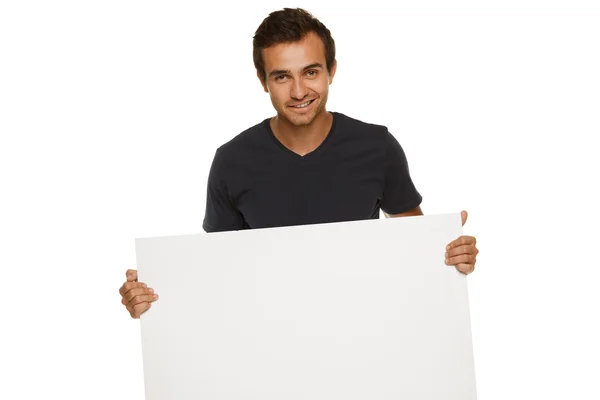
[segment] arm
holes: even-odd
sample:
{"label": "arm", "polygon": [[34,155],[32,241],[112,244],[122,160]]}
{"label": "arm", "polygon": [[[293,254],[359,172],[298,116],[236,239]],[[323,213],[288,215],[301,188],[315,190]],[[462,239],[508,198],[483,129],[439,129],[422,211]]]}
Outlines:
{"label": "arm", "polygon": [[243,216],[236,207],[227,185],[227,175],[222,153],[218,149],[211,165],[207,186],[206,209],[203,224],[203,229],[207,232],[213,232],[230,231],[244,229],[245,225]]}
{"label": "arm", "polygon": [[397,139],[390,133],[386,131],[385,144],[386,148],[385,153],[384,178],[383,195],[381,201],[381,208],[386,217],[395,217],[419,215],[423,214],[420,208],[422,197],[416,188],[411,178],[406,154]]}

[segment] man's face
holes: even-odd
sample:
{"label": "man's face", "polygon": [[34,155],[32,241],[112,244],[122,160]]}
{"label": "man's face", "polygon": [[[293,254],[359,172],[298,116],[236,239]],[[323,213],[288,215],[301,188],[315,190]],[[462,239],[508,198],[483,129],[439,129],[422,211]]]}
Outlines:
{"label": "man's face", "polygon": [[265,91],[269,93],[273,105],[277,112],[279,118],[284,118],[294,125],[309,125],[319,113],[324,113],[328,94],[328,88],[332,81],[336,67],[335,62],[330,72],[327,71],[325,55],[325,48],[320,38],[315,33],[310,33],[300,42],[280,44],[264,49],[263,54],[266,78],[265,82],[261,82]]}

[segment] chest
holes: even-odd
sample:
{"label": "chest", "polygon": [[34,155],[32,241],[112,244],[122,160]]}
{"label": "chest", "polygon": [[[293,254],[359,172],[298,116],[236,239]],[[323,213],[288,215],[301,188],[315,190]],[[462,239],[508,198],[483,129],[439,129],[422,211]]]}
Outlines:
{"label": "chest", "polygon": [[238,184],[234,196],[236,207],[242,214],[247,224],[252,228],[260,228],[358,220],[378,218],[383,184],[383,165],[380,159],[372,154],[349,154],[343,157],[292,157],[276,162],[255,163],[246,166],[241,173],[242,180]]}

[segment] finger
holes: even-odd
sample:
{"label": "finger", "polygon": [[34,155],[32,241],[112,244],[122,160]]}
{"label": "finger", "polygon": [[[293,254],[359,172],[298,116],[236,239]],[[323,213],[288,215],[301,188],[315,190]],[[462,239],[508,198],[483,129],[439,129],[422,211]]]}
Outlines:
{"label": "finger", "polygon": [[467,254],[463,254],[454,257],[450,257],[445,260],[446,264],[449,265],[457,265],[461,263],[471,264],[475,264],[476,260],[475,256],[473,255]]}
{"label": "finger", "polygon": [[467,236],[463,235],[451,242],[447,245],[446,250],[449,250],[455,247],[463,245],[476,245],[476,238],[472,236]]}
{"label": "finger", "polygon": [[462,210],[461,212],[462,226],[464,226],[467,220],[468,216],[468,214],[466,210]]}
{"label": "finger", "polygon": [[470,264],[463,263],[456,265],[456,269],[460,272],[466,275],[467,275],[473,272],[475,267],[473,264]]}
{"label": "finger", "polygon": [[124,297],[128,303],[132,301],[135,297],[146,295],[150,295],[154,294],[154,293],[153,289],[149,288],[135,288],[126,293]]}
{"label": "finger", "polygon": [[[138,318],[140,314],[148,308],[150,304],[158,299],[157,294],[156,297],[152,296],[139,296],[135,301],[128,304],[127,308],[130,313],[134,318]],[[134,314],[137,315],[138,316],[134,316]]]}
{"label": "finger", "polygon": [[145,287],[146,287],[146,284],[142,282],[125,282],[121,287],[118,292],[123,296],[130,290],[134,288]]}
{"label": "finger", "polygon": [[132,289],[137,288],[146,288],[147,286],[145,283],[141,282],[125,282],[121,287],[118,292],[123,296]]}
{"label": "finger", "polygon": [[141,314],[151,307],[151,303],[145,302],[137,304],[130,309],[128,308],[130,312],[131,317],[136,319],[140,318]]}
{"label": "finger", "polygon": [[129,282],[133,282],[137,281],[138,277],[137,275],[137,271],[132,269],[128,269],[126,273],[127,281]]}
{"label": "finger", "polygon": [[122,297],[121,303],[125,306],[128,307],[126,306],[130,303],[129,302],[126,297]]}
{"label": "finger", "polygon": [[449,250],[445,253],[445,257],[447,258],[457,256],[463,254],[467,254],[476,255],[480,252],[479,251],[474,245],[460,245],[462,246],[455,247]]}
{"label": "finger", "polygon": [[128,304],[127,308],[132,308],[136,305],[145,302],[153,302],[157,300],[159,295],[155,294],[147,294],[145,295],[140,295],[133,298]]}

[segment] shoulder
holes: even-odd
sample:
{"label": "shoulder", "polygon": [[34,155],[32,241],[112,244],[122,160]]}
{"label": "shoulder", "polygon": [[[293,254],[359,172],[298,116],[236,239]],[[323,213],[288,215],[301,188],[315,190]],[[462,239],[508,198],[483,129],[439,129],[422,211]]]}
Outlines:
{"label": "shoulder", "polygon": [[358,138],[364,138],[375,139],[384,141],[389,133],[388,128],[384,125],[367,122],[354,118],[338,112],[334,112],[339,129],[349,134]]}
{"label": "shoulder", "polygon": [[339,125],[339,129],[345,134],[341,135],[347,140],[350,140],[358,145],[363,146],[367,144],[374,146],[378,149],[385,152],[388,156],[393,157],[399,155],[404,157],[404,152],[397,138],[391,133],[386,125],[372,123],[353,118],[341,113],[335,112]]}
{"label": "shoulder", "polygon": [[219,160],[221,162],[225,160],[230,160],[242,157],[242,158],[249,154],[252,154],[252,151],[264,145],[265,142],[268,138],[268,132],[266,129],[266,125],[268,122],[268,118],[262,121],[238,134],[228,141],[217,148],[215,159]]}
{"label": "shoulder", "polygon": [[230,140],[219,147],[218,151],[222,153],[230,153],[245,149],[250,145],[264,141],[265,135],[267,133],[265,124],[269,123],[267,118],[257,124],[248,128],[234,137]]}

